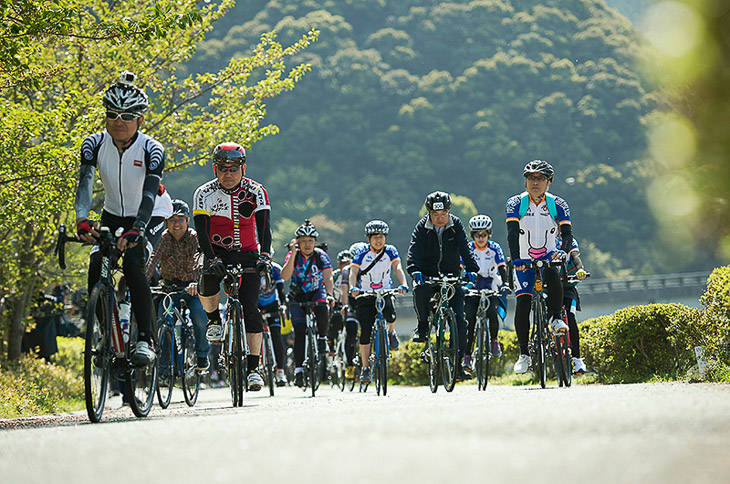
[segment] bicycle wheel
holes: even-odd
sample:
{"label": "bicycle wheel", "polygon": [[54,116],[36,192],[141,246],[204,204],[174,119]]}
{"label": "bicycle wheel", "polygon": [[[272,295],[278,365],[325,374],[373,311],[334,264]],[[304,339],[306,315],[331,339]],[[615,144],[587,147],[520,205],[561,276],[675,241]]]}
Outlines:
{"label": "bicycle wheel", "polygon": [[354,357],[353,366],[354,370],[353,371],[353,378],[348,381],[348,385],[349,391],[353,391],[356,386],[357,386],[359,382],[359,378],[361,370],[360,356]]}
{"label": "bicycle wheel", "polygon": [[183,346],[182,368],[181,377],[185,401],[187,405],[191,407],[195,405],[199,394],[200,388],[201,375],[197,368],[197,356],[195,352],[195,340],[191,328],[188,328],[183,331],[185,335]]}
{"label": "bicycle wheel", "polygon": [[384,397],[387,393],[387,371],[388,359],[387,336],[385,326],[383,323],[378,332],[378,341],[377,364],[379,388],[378,390],[382,390],[382,394]]}
{"label": "bicycle wheel", "polygon": [[460,363],[458,360],[458,336],[455,315],[452,309],[448,308],[443,314],[444,318],[442,325],[444,333],[441,342],[441,360],[442,382],[446,391],[449,392],[453,391],[456,381],[457,368]]}
{"label": "bicycle wheel", "polygon": [[307,377],[311,388],[312,397],[314,397],[318,386],[318,367],[317,348],[316,337],[312,329],[308,327],[306,334],[308,353],[307,357],[308,363],[307,371],[308,371]]}
{"label": "bicycle wheel", "polygon": [[345,385],[345,374],[344,374],[346,363],[346,359],[344,339],[342,336],[337,343],[337,349],[335,353],[335,358],[334,362],[335,370],[335,378],[336,386],[342,391],[344,391]]}
{"label": "bicycle wheel", "polygon": [[567,343],[567,339],[564,335],[560,334],[554,336],[555,356],[555,363],[559,386],[570,387],[572,376],[572,372],[570,368],[570,349]]}
{"label": "bicycle wheel", "polygon": [[275,369],[273,353],[273,345],[271,339],[271,335],[268,333],[263,333],[263,342],[262,346],[263,352],[263,360],[264,378],[269,388],[270,396],[274,396],[274,388],[276,384],[275,377]]}
{"label": "bicycle wheel", "polygon": [[112,355],[110,332],[111,328],[111,316],[112,312],[110,306],[113,302],[110,296],[109,289],[105,284],[99,283],[93,289],[87,303],[86,316],[87,326],[84,353],[84,382],[86,407],[89,419],[95,423],[100,421],[103,411],[107,393]]}
{"label": "bicycle wheel", "polygon": [[441,349],[439,330],[439,325],[438,321],[434,322],[433,319],[435,316],[434,314],[429,321],[429,332],[428,334],[424,352],[428,363],[429,381],[429,385],[432,393],[436,393],[439,384],[441,360],[440,347]]}
{"label": "bicycle wheel", "polygon": [[533,309],[533,330],[535,333],[535,365],[534,369],[540,382],[542,388],[546,388],[546,379],[547,375],[545,343],[545,331],[544,308],[542,304],[538,302]]}
{"label": "bicycle wheel", "polygon": [[485,343],[486,334],[483,317],[479,317],[476,322],[475,331],[474,329],[476,346],[475,356],[474,360],[478,386],[479,391],[486,389],[488,374],[488,358]]}
{"label": "bicycle wheel", "polygon": [[243,407],[243,399],[245,379],[243,362],[244,354],[241,316],[241,309],[239,303],[234,303],[232,307],[233,309],[230,332],[233,338],[232,352],[230,364],[231,368],[230,374],[232,378],[230,382],[234,407]]}
{"label": "bicycle wheel", "polygon": [[159,330],[157,343],[158,373],[157,397],[160,407],[165,409],[170,405],[175,379],[175,354],[173,328],[161,321]]}

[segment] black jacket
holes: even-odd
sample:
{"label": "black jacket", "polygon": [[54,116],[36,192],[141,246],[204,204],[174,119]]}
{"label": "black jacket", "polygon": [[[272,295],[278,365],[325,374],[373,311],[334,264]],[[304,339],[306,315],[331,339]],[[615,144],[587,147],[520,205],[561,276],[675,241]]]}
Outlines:
{"label": "black jacket", "polygon": [[459,218],[451,214],[450,219],[443,231],[440,239],[427,214],[418,223],[414,229],[408,251],[407,264],[407,270],[411,275],[419,270],[425,278],[438,276],[439,273],[456,275],[460,274],[461,259],[464,261],[466,272],[478,272],[479,268],[470,251],[468,245],[467,235],[463,224]]}

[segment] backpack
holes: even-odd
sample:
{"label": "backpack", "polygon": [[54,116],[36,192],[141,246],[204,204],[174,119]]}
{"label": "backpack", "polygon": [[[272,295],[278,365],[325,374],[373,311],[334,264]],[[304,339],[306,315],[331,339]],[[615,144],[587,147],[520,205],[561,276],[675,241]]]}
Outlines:
{"label": "backpack", "polygon": [[[556,205],[555,196],[547,192],[546,191],[545,196],[548,210],[552,218],[557,222],[557,210]],[[529,207],[530,202],[528,193],[524,192],[521,197],[520,203],[519,216],[520,221],[524,217]]]}

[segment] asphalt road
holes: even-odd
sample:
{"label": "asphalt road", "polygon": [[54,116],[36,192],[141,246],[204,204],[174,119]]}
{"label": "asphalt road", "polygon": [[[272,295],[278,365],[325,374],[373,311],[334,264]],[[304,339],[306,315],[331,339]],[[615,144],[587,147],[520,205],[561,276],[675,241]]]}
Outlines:
{"label": "asphalt road", "polygon": [[173,397],[177,402],[165,411],[156,406],[148,418],[137,419],[114,398],[101,424],[89,424],[84,414],[0,421],[0,483],[187,483],[280,482],[303,483],[454,482],[677,483],[730,482],[730,385],[671,383],[633,385],[576,385],[568,389],[529,387],[490,386],[486,392],[477,392],[475,385],[458,385],[453,393],[431,393],[427,387],[390,387],[388,397],[377,397],[372,388],[365,394],[322,388],[314,399],[296,388],[281,388],[273,399],[263,392],[247,394],[244,408],[232,409],[228,389],[205,389],[196,408],[187,409],[177,388]]}

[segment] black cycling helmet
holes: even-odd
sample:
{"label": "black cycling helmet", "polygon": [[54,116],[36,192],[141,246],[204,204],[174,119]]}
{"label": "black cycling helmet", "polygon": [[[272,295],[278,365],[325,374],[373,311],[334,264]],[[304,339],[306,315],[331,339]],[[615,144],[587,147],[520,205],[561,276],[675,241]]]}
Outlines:
{"label": "black cycling helmet", "polygon": [[543,174],[547,176],[549,181],[553,181],[554,171],[552,165],[542,160],[534,160],[527,163],[524,168],[523,173],[525,178],[532,173],[538,173]]}
{"label": "black cycling helmet", "polygon": [[372,235],[379,234],[383,234],[387,236],[389,232],[389,227],[387,223],[383,221],[379,220],[372,220],[366,224],[365,229],[365,233],[368,237]]}
{"label": "black cycling helmet", "polygon": [[212,160],[213,164],[224,163],[233,163],[241,165],[246,163],[246,153],[244,148],[239,144],[232,142],[225,142],[216,146],[213,151]]}
{"label": "black cycling helmet", "polygon": [[173,212],[171,216],[182,215],[189,218],[189,208],[188,204],[184,201],[179,199],[172,200]]}
{"label": "black cycling helmet", "polygon": [[425,205],[427,209],[431,211],[437,210],[449,209],[452,205],[451,199],[449,194],[445,192],[440,191],[436,191],[431,193],[426,197],[425,201]]}
{"label": "black cycling helmet", "polygon": [[317,238],[319,234],[314,226],[309,219],[305,219],[304,223],[297,228],[295,232],[295,237],[300,237],[304,236]]}
{"label": "black cycling helmet", "polygon": [[136,75],[128,71],[123,71],[118,81],[107,88],[103,95],[102,100],[103,105],[106,109],[118,112],[126,113],[141,114],[149,108],[149,101],[147,96],[142,89],[133,85],[136,79]]}
{"label": "black cycling helmet", "polygon": [[352,258],[351,254],[349,250],[346,249],[341,251],[337,254],[337,262],[339,263],[350,262]]}

